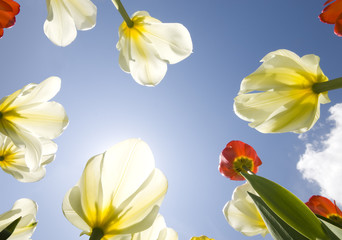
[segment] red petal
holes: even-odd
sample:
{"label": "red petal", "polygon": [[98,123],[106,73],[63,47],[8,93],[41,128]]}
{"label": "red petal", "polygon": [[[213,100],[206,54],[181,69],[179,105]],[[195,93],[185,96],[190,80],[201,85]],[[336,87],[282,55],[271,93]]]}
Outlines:
{"label": "red petal", "polygon": [[20,9],[20,5],[12,0],[0,0],[0,27],[5,28],[7,28],[13,26],[16,20],[15,17],[15,15],[19,13]]}
{"label": "red petal", "polygon": [[341,13],[337,20],[334,28],[334,33],[338,36],[342,36],[342,15]]}
{"label": "red petal", "polygon": [[336,1],[332,3],[323,9],[322,13],[319,16],[320,20],[323,22],[330,24],[336,24],[334,23],[338,20],[337,19],[342,12],[342,0],[336,0]]}
{"label": "red petal", "polygon": [[4,32],[3,28],[0,28],[0,38],[2,38]]}
{"label": "red petal", "polygon": [[226,177],[231,179],[232,180],[244,180],[244,179],[239,173],[235,171],[234,166],[234,160],[239,157],[245,157],[251,159],[253,162],[253,169],[251,169],[255,174],[258,170],[258,166],[262,164],[262,163],[258,156],[257,155],[256,151],[249,145],[243,142],[239,141],[232,141],[227,144],[225,149],[224,149],[220,155],[220,159],[219,168],[220,173]]}
{"label": "red petal", "polygon": [[337,214],[342,216],[341,214],[341,210],[334,204],[328,199],[324,197],[317,195],[313,195],[306,204],[314,213],[320,215],[324,217],[326,217],[330,214]]}

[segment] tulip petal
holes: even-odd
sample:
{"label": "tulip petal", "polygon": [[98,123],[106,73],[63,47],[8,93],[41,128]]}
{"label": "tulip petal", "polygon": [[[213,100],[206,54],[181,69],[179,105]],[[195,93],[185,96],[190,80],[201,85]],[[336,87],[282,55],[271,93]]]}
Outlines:
{"label": "tulip petal", "polygon": [[[150,40],[152,44],[158,52],[160,58],[166,61],[170,64],[174,64],[179,62],[188,57],[192,52],[192,42],[189,31],[181,24],[177,23],[157,23],[153,24],[145,24],[145,32],[142,33]],[[148,20],[145,22],[148,23]]]}
{"label": "tulip petal", "polygon": [[[144,230],[152,225],[158,213],[160,205],[166,193],[167,189],[167,180],[161,171],[156,168],[151,174],[149,178],[145,181],[141,187],[120,205],[116,207],[119,211],[119,219],[115,224],[111,225],[109,229],[109,233],[116,234],[118,233],[123,234],[139,232]],[[115,207],[115,202],[113,202],[113,203]]]}
{"label": "tulip petal", "polygon": [[80,202],[82,201],[81,198],[81,191],[79,187],[80,186],[76,186],[74,187],[68,191],[64,198],[62,206],[64,216],[75,226],[80,229],[87,233],[90,233],[91,231],[88,220]]}
{"label": "tulip petal", "polygon": [[331,1],[332,0],[328,1],[323,5],[326,5],[331,2],[332,2],[332,3],[324,8],[322,12],[319,16],[320,20],[325,23],[331,24],[335,24],[340,14],[341,14],[342,2],[341,0],[337,0],[333,2]]}
{"label": "tulip petal", "polygon": [[64,4],[68,10],[78,30],[88,30],[94,27],[96,23],[97,8],[96,7],[90,0],[63,0]]}
{"label": "tulip petal", "polygon": [[69,45],[76,38],[77,34],[76,27],[73,19],[67,10],[65,5],[63,1],[55,0],[46,0],[47,7],[48,13],[47,19],[44,24],[44,32],[48,39],[58,46],[62,46],[63,47]]}
{"label": "tulip petal", "polygon": [[30,239],[35,228],[37,223],[35,217],[36,219],[37,206],[35,202],[29,199],[22,198],[16,201],[13,206],[11,210],[5,213],[0,215],[0,231],[6,227],[9,224],[19,217],[22,217],[13,233],[9,239],[14,240],[19,240]]}
{"label": "tulip petal", "polygon": [[223,209],[223,213],[228,223],[236,230],[247,236],[252,236],[260,234],[264,236],[269,232],[256,206],[251,198],[246,191],[256,194],[254,190],[248,182],[244,184],[239,186],[235,189],[233,193],[232,200],[226,203]]}

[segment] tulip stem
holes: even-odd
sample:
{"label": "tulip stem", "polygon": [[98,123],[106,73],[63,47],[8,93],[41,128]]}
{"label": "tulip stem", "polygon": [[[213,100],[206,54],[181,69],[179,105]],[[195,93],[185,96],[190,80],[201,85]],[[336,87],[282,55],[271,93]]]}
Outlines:
{"label": "tulip stem", "polygon": [[95,227],[92,232],[91,236],[90,236],[89,240],[101,240],[104,235],[103,231],[102,230],[102,229]]}
{"label": "tulip stem", "polygon": [[119,12],[123,18],[129,28],[132,28],[134,24],[134,23],[131,19],[127,13],[120,0],[112,0],[112,1]]}
{"label": "tulip stem", "polygon": [[338,78],[324,82],[317,83],[313,84],[312,88],[313,92],[317,94],[328,91],[340,88],[342,88],[342,77],[340,78]]}

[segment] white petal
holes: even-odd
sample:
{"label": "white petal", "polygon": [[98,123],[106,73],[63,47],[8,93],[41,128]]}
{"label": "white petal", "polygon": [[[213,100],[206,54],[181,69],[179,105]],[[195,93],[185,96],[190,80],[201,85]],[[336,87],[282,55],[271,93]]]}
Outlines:
{"label": "white petal", "polygon": [[79,186],[74,187],[68,191],[64,198],[62,206],[63,213],[68,220],[75,226],[80,229],[86,232],[86,233],[90,233],[91,229],[87,222],[87,218],[82,208],[81,201],[81,192]]}
{"label": "white petal", "polygon": [[94,27],[96,23],[97,8],[96,7],[90,0],[63,0],[63,1],[74,21],[77,29],[80,30],[88,30]]}
{"label": "white petal", "polygon": [[230,201],[224,206],[223,211],[225,217],[229,224],[236,230],[247,236],[253,236],[259,234],[266,235],[268,232],[267,228],[252,199],[248,196],[247,191],[254,193],[255,192],[248,182],[236,188],[233,193],[232,200]]}
{"label": "white petal", "polygon": [[[113,233],[118,233],[122,234],[133,233],[142,231],[146,229],[152,225],[157,215],[162,201],[167,190],[167,180],[160,170],[155,169],[151,174],[147,180],[143,183],[137,191],[130,196],[124,203],[116,207],[120,212],[119,216],[121,219],[111,226],[109,231]],[[114,207],[117,204],[113,201]]]}
{"label": "white petal", "polygon": [[51,99],[59,92],[61,85],[61,79],[58,77],[53,76],[46,79],[39,84],[33,84],[33,83],[26,85],[23,89],[22,88],[20,93],[16,98],[9,106],[8,108],[15,108],[20,106],[27,105],[49,101]]}
{"label": "white petal", "polygon": [[76,38],[77,34],[76,26],[75,25],[74,20],[71,16],[63,2],[59,0],[46,0],[47,7],[48,13],[47,19],[44,24],[44,32],[49,39],[51,41],[58,46],[62,46],[63,47],[69,45]]}
{"label": "white petal", "polygon": [[157,51],[160,58],[166,61],[171,64],[179,62],[189,56],[192,52],[193,47],[192,42],[189,31],[181,24],[177,23],[151,23],[144,26],[146,31],[143,32]]}
{"label": "white petal", "polygon": [[37,206],[35,202],[29,199],[22,198],[18,200],[14,203],[13,208],[9,211],[5,213],[0,215],[0,231],[4,229],[9,224],[19,217],[21,216],[23,218],[19,222],[16,228],[8,240],[27,240],[31,237],[34,230],[36,226],[36,220]]}
{"label": "white petal", "polygon": [[20,107],[16,108],[16,113],[21,116],[12,120],[18,127],[26,129],[36,135],[46,138],[52,139],[58,137],[64,130],[68,124],[68,118],[64,109],[62,105],[58,103],[54,102],[42,102],[44,103],[39,103]]}

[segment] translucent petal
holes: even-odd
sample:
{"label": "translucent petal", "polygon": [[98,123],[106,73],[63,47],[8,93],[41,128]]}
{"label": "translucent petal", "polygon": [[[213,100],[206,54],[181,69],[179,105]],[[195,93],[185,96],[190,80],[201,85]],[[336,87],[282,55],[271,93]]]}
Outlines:
{"label": "translucent petal", "polygon": [[46,20],[44,24],[44,32],[48,39],[58,46],[62,46],[63,47],[69,45],[76,38],[77,34],[76,26],[75,25],[74,20],[66,8],[63,1],[57,0],[46,0],[48,15]]}
{"label": "translucent petal", "polygon": [[96,7],[90,0],[63,0],[64,4],[68,10],[78,30],[88,30],[94,27],[96,23],[97,8]]}

